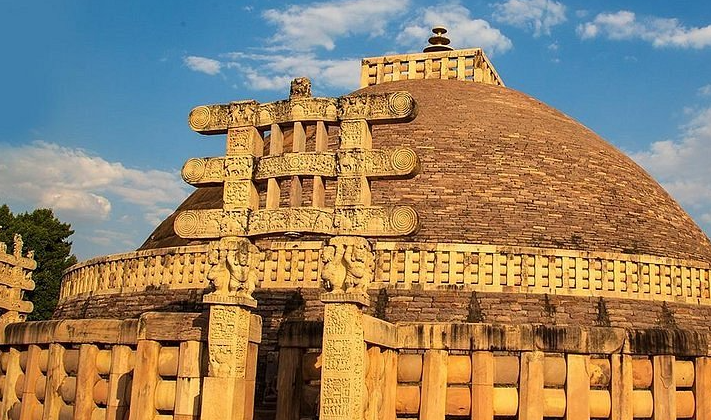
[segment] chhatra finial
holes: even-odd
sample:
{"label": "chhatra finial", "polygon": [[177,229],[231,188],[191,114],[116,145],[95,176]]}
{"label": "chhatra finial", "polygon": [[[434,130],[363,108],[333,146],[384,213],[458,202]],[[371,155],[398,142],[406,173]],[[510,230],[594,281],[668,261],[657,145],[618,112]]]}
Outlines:
{"label": "chhatra finial", "polygon": [[436,26],[431,29],[434,35],[430,37],[428,41],[430,45],[424,48],[423,52],[450,51],[454,49],[450,46],[449,47],[450,41],[445,35],[443,35],[447,33],[447,29],[442,26]]}

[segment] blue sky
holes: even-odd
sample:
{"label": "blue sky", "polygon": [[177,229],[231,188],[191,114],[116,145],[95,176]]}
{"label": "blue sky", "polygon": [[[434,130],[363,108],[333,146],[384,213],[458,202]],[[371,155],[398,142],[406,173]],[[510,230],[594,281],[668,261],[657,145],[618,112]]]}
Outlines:
{"label": "blue sky", "polygon": [[204,1],[145,2],[136,0],[43,2],[28,0],[4,3],[0,26],[4,59],[0,69],[0,203],[8,203],[15,212],[50,206],[75,228],[74,251],[80,259],[134,249],[192,189],[180,180],[179,169],[189,157],[223,154],[222,139],[198,136],[186,126],[188,112],[195,105],[253,98],[264,102],[288,97],[288,81],[295,76],[311,76],[317,95],[339,96],[357,88],[359,60],[364,57],[422,51],[431,25],[446,25],[455,48],[483,47],[508,86],[527,93],[574,117],[633,157],[661,182],[707,232],[711,232],[711,8],[706,1],[659,1],[508,0],[427,2],[415,0],[349,0],[290,2],[266,0],[256,2]]}

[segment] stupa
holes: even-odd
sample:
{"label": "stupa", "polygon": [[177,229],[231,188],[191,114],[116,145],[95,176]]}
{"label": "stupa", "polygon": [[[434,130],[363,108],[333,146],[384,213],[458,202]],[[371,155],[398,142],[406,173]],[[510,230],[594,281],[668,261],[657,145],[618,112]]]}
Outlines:
{"label": "stupa", "polygon": [[[188,159],[181,172],[185,181],[198,188],[134,252],[92,259],[73,266],[65,273],[54,321],[6,323],[0,341],[0,419],[225,419],[418,420],[683,419],[711,420],[710,316],[711,241],[661,186],[624,154],[575,120],[527,95],[506,87],[482,49],[452,49],[444,28],[437,27],[424,52],[363,59],[360,90],[337,98],[312,97],[309,79],[294,79],[288,99],[267,104],[249,100],[195,107],[187,120],[193,131],[226,142],[224,156]],[[21,255],[13,260],[26,274],[34,265]]]}

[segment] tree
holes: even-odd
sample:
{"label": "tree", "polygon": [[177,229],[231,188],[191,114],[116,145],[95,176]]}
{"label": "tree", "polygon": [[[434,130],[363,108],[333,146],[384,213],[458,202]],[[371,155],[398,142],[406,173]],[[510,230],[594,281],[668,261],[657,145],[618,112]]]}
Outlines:
{"label": "tree", "polygon": [[34,250],[37,267],[32,277],[36,285],[35,290],[26,292],[26,298],[34,303],[34,311],[28,315],[28,320],[43,320],[50,319],[58,301],[62,273],[66,269],[77,262],[76,257],[71,252],[71,243],[67,238],[75,232],[71,228],[70,224],[62,222],[55,217],[51,209],[37,209],[30,213],[13,214],[7,205],[1,205],[0,210],[0,240],[8,244],[8,249],[12,249],[12,241],[15,233],[21,234],[24,242],[24,252]]}

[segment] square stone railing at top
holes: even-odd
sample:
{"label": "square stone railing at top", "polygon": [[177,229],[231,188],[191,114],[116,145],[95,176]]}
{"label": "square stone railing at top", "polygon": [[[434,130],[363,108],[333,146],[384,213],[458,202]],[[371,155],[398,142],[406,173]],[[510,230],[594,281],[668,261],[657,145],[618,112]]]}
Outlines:
{"label": "square stone railing at top", "polygon": [[471,49],[396,55],[366,58],[362,60],[361,73],[361,88],[387,82],[417,79],[445,79],[464,80],[501,86],[505,86],[503,81],[481,48]]}
{"label": "square stone railing at top", "polygon": [[[466,244],[441,244],[386,242],[376,242],[373,247],[375,254],[374,280],[371,287],[434,290],[454,287],[472,291],[549,294],[619,298],[711,305],[710,287],[711,267],[707,263],[642,255]],[[105,294],[139,292],[149,288],[200,289],[208,287],[207,274],[210,268],[207,259],[208,246],[203,245],[141,251],[98,258],[73,266],[64,273],[60,294],[60,304],[78,297],[84,298],[90,294]],[[319,241],[267,242],[256,257],[260,288],[270,289],[321,288],[320,274],[323,267],[322,257],[323,243]]]}

